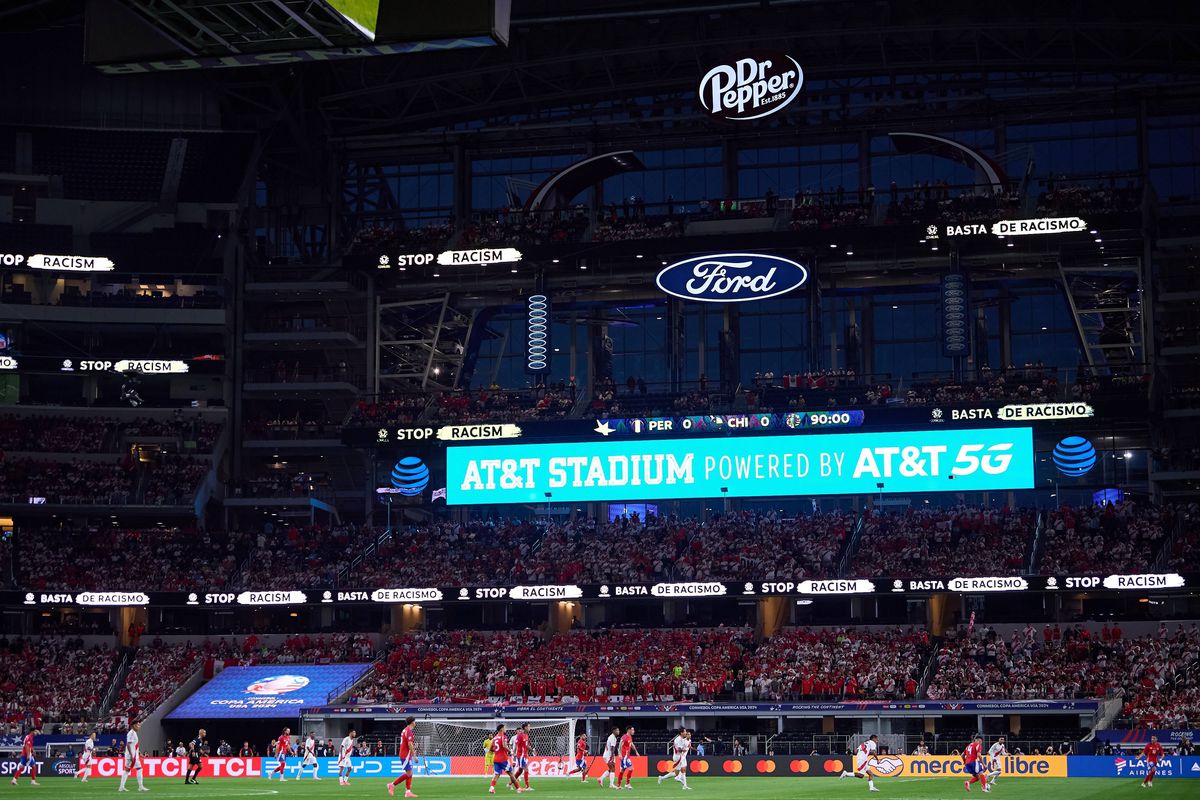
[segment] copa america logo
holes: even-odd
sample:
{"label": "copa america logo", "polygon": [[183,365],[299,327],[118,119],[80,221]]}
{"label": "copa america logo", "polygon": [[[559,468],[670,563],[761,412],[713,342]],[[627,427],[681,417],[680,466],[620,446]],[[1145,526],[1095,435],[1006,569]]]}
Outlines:
{"label": "copa america logo", "polygon": [[304,675],[284,674],[286,675],[271,676],[254,682],[246,688],[246,693],[261,696],[278,696],[299,690],[310,684],[310,679]]}

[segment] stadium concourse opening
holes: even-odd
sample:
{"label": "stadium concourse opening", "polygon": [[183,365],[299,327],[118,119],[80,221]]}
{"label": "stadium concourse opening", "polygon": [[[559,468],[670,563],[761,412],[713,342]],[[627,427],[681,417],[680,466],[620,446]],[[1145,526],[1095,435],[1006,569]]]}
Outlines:
{"label": "stadium concourse opening", "polygon": [[566,797],[607,787],[738,800],[879,794],[923,800],[968,792],[1081,800],[1155,786],[1169,797],[1195,796],[1200,728],[1200,194],[1200,26],[1183,4],[1027,3],[986,9],[957,2],[457,0],[426,4],[349,0],[23,0],[0,14],[0,704],[0,774],[76,799],[120,789],[178,794],[455,797],[535,790]]}

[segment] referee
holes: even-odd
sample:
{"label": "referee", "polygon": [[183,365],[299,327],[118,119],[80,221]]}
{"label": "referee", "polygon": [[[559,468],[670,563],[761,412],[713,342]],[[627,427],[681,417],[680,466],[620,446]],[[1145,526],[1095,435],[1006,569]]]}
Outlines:
{"label": "referee", "polygon": [[188,752],[188,770],[185,779],[185,784],[198,785],[198,775],[201,769],[201,758],[208,753],[208,744],[206,740],[206,729],[200,728],[196,738],[189,743]]}

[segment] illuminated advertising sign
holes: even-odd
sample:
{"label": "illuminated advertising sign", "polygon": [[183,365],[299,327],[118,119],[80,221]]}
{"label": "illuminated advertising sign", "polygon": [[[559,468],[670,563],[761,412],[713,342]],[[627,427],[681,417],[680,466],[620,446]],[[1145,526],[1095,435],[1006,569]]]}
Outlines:
{"label": "illuminated advertising sign", "polygon": [[[893,777],[905,776],[914,777],[962,776],[966,773],[962,757],[949,755],[942,756],[936,755],[920,756],[892,755],[881,757],[872,762],[871,770],[876,776]],[[1043,778],[1061,778],[1067,776],[1067,756],[1023,756],[1009,755],[1001,758],[1001,774],[1006,777]]]}
{"label": "illuminated advertising sign", "polygon": [[992,224],[991,231],[994,235],[1004,236],[1073,232],[1085,231],[1088,227],[1086,221],[1077,217],[1064,217],[1062,218],[1044,218],[1021,220],[1002,220]]}
{"label": "illuminated advertising sign", "polygon": [[1187,584],[1183,576],[1175,573],[1167,574],[1146,574],[1110,575],[1104,578],[1103,585],[1106,589],[1125,590],[1142,590],[1149,589],[1182,588]]}
{"label": "illuminated advertising sign", "polygon": [[189,365],[181,360],[141,359],[95,360],[81,360],[77,364],[68,359],[64,359],[61,364],[60,371],[98,371],[135,372],[147,374],[181,374],[189,372]]}
{"label": "illuminated advertising sign", "polygon": [[149,597],[145,592],[112,591],[108,592],[85,592],[77,595],[75,601],[78,605],[91,606],[140,606],[149,604]]}
{"label": "illuminated advertising sign", "polygon": [[798,263],[778,256],[746,253],[728,253],[689,258],[664,267],[656,276],[656,283],[663,292],[683,299],[715,303],[742,302],[772,298],[788,293],[804,285],[808,278],[808,270]]}
{"label": "illuminated advertising sign", "polygon": [[237,603],[241,605],[277,605],[302,604],[307,602],[307,595],[302,591],[269,590],[267,591],[248,591],[239,593],[236,598]]}
{"label": "illuminated advertising sign", "polygon": [[569,454],[553,455],[542,445],[455,446],[446,449],[448,505],[603,501],[636,498],[676,499],[997,490],[1031,488],[1035,482],[1032,428],[1000,429],[935,429],[923,431],[730,438],[600,441],[574,444]]}
{"label": "illuminated advertising sign", "polygon": [[189,697],[167,717],[173,719],[248,718],[294,717],[306,707],[316,706],[329,702],[337,691],[344,690],[358,680],[369,668],[370,664],[341,664],[331,665],[287,664],[249,667],[228,667]]}
{"label": "illuminated advertising sign", "polygon": [[444,251],[437,256],[437,264],[445,266],[468,265],[481,265],[518,262],[522,260],[522,252],[513,248],[489,248],[485,249],[461,250]]}
{"label": "illuminated advertising sign", "polygon": [[534,586],[517,586],[509,589],[509,598],[516,600],[559,600],[583,598],[583,590],[578,585],[536,585]]}
{"label": "illuminated advertising sign", "polygon": [[[394,778],[404,774],[406,768],[410,768],[416,777],[447,777],[464,774],[452,772],[452,757],[423,755],[414,762],[394,757],[363,757],[355,756],[350,759],[350,774],[352,778]],[[317,777],[334,778],[340,774],[339,759],[332,757],[316,758]],[[302,773],[312,774],[309,767],[305,766],[300,758],[288,758],[283,771],[286,776],[301,777]],[[274,758],[262,758],[260,777],[269,777],[276,769],[279,762]],[[479,757],[480,765],[483,759]]]}
{"label": "illuminated advertising sign", "polygon": [[432,427],[400,428],[379,428],[376,432],[376,443],[383,444],[422,441],[434,439],[447,442],[517,438],[522,437],[522,428],[514,424],[481,424],[446,425],[436,429]]}
{"label": "illuminated advertising sign", "polygon": [[701,104],[712,117],[732,121],[744,121],[758,119],[778,112],[795,100],[801,90],[804,76],[802,68],[794,58],[777,51],[755,50],[737,54],[730,62],[719,64],[708,70],[701,80],[698,93]]}
{"label": "illuminated advertising sign", "polygon": [[21,254],[0,253],[0,265],[5,266],[24,267],[36,270],[68,272],[108,272],[115,270],[115,264],[109,258],[96,256],[34,254],[27,257]]}
{"label": "illuminated advertising sign", "polygon": [[414,603],[438,601],[443,600],[443,592],[437,588],[393,588],[391,589],[377,589],[371,593],[370,598],[373,602],[384,603]]}
{"label": "illuminated advertising sign", "polygon": [[[991,234],[998,237],[1025,235],[1047,234],[1085,231],[1089,228],[1086,221],[1078,217],[1059,217],[1016,220],[1001,220],[991,224],[981,223],[951,224],[944,226],[946,237],[961,237]],[[937,238],[937,226],[929,226],[928,238]]]}
{"label": "illuminated advertising sign", "polygon": [[18,360],[12,357],[0,355],[0,370],[14,370],[18,368]]}
{"label": "illuminated advertising sign", "polygon": [[986,407],[951,409],[949,418],[953,421],[965,421],[994,420],[1012,422],[1088,418],[1094,416],[1094,408],[1086,403],[1045,403],[1005,405],[995,409]]}

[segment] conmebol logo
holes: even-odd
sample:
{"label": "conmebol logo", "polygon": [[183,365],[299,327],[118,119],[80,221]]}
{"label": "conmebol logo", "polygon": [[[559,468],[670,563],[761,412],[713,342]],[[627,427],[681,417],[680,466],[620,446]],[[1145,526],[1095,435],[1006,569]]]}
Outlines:
{"label": "conmebol logo", "polygon": [[741,302],[771,298],[788,293],[804,285],[808,278],[808,271],[800,264],[779,256],[745,253],[729,253],[689,258],[667,266],[657,274],[656,283],[664,292],[681,298],[706,302]]}
{"label": "conmebol logo", "polygon": [[246,693],[261,696],[275,696],[289,693],[303,688],[309,684],[310,679],[304,675],[285,674],[281,675],[266,677],[247,686]]}
{"label": "conmebol logo", "polygon": [[702,78],[698,92],[701,104],[714,117],[734,121],[744,121],[756,119],[778,112],[797,97],[803,82],[803,70],[794,58],[776,51],[756,50],[738,54],[731,61],[713,66]]}

